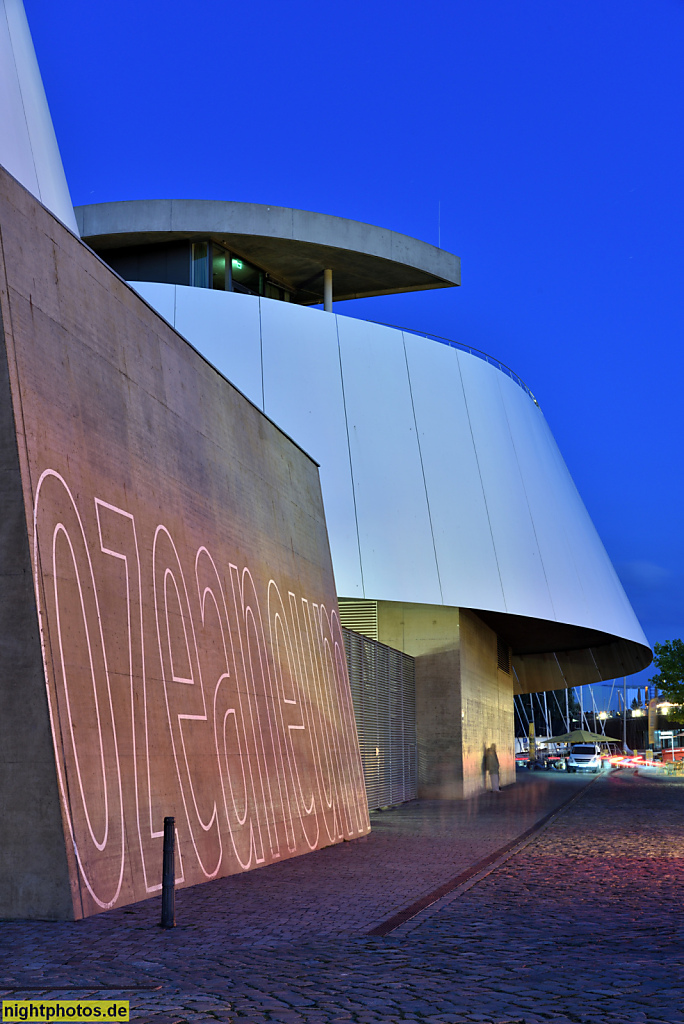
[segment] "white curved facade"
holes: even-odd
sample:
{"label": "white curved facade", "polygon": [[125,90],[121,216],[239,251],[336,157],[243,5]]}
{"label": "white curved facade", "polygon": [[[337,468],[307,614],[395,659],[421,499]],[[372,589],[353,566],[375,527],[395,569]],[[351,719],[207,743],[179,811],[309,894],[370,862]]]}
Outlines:
{"label": "white curved facade", "polygon": [[258,406],[320,463],[320,472],[338,594],[343,596],[471,608],[584,627],[647,647],[647,642],[538,406],[511,377],[479,357],[419,336],[360,320],[264,298],[165,284],[133,283],[138,292]]}
{"label": "white curved facade", "polygon": [[20,0],[0,0],[0,163],[74,233],[78,234],[76,220],[23,4]]}

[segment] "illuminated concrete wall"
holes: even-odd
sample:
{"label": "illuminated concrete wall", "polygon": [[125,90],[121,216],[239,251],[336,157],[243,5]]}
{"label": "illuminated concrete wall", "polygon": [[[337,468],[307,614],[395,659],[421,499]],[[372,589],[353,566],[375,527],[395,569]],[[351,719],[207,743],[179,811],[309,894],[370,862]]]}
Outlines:
{"label": "illuminated concrete wall", "polygon": [[485,747],[496,744],[500,767],[500,780],[502,787],[515,782],[513,675],[497,668],[497,635],[471,611],[460,610],[460,685],[461,707],[461,742],[463,797],[469,797],[492,784],[482,768]]}
{"label": "illuminated concrete wall", "polygon": [[79,917],[150,896],[160,890],[163,817],[176,816],[179,884],[188,885],[276,861],[368,832],[369,825],[317,465],[220,375],[5,172],[0,170],[2,361],[0,591],[0,916]]}
{"label": "illuminated concrete wall", "polygon": [[497,635],[472,611],[441,606],[381,601],[377,603],[377,628],[379,641],[411,655],[415,659],[416,725],[418,752],[418,796],[432,799],[457,799],[470,797],[491,786],[484,769],[484,752],[492,743],[496,744],[500,765],[501,786],[515,783],[513,675],[498,668]]}

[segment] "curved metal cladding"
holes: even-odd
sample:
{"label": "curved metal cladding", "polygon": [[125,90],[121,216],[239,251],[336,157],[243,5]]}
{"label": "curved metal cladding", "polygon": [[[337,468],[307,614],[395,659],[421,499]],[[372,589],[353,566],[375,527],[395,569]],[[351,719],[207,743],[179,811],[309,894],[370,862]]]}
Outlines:
{"label": "curved metal cladding", "polygon": [[521,690],[580,684],[639,670],[650,662],[649,646],[538,405],[513,378],[478,356],[400,330],[267,299],[169,285],[138,283],[134,286],[241,389],[319,462],[338,593],[347,597],[453,606],[477,610],[511,643]]}
{"label": "curved metal cladding", "polygon": [[0,0],[0,163],[74,233],[78,234],[75,216],[24,8],[21,0]]}

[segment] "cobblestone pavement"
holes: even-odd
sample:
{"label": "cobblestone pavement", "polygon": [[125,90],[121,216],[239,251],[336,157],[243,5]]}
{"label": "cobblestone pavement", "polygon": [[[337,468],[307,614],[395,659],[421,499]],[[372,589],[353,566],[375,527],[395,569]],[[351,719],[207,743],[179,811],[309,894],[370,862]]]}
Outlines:
{"label": "cobblestone pavement", "polygon": [[[374,818],[372,837],[255,872],[178,893],[179,928],[167,933],[153,926],[159,903],[152,901],[74,924],[6,923],[0,926],[0,985],[8,986],[3,995],[61,997],[89,996],[130,998],[132,1020],[157,1024],[210,1021],[297,1024],[394,1024],[398,1022],[523,1024],[684,1023],[684,974],[681,949],[684,938],[684,780],[645,778],[615,771],[589,787],[526,845],[470,889],[445,898],[382,939],[364,934],[381,916],[387,917],[510,839],[582,787],[577,780],[534,775],[502,794],[453,806],[418,802]],[[440,871],[419,863],[444,857]],[[319,915],[311,904],[319,889]]]}

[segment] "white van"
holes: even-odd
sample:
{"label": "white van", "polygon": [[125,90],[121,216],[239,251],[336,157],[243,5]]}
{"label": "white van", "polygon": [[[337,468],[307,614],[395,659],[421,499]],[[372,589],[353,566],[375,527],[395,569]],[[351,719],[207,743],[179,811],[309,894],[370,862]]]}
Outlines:
{"label": "white van", "polygon": [[598,744],[573,744],[566,765],[567,771],[571,773],[573,772],[584,771],[597,773],[601,771],[602,763]]}

